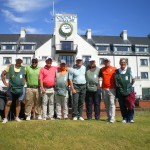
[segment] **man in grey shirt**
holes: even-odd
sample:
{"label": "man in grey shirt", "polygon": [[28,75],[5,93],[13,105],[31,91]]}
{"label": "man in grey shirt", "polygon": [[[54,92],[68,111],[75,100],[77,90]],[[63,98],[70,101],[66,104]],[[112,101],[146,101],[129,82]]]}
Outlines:
{"label": "man in grey shirt", "polygon": [[83,104],[85,99],[86,89],[86,82],[85,75],[86,69],[84,65],[83,67],[83,63],[82,58],[81,56],[77,56],[76,59],[76,64],[73,68],[69,70],[69,81],[71,88],[73,96],[72,109],[73,107],[73,120],[84,120],[82,116],[83,108]]}

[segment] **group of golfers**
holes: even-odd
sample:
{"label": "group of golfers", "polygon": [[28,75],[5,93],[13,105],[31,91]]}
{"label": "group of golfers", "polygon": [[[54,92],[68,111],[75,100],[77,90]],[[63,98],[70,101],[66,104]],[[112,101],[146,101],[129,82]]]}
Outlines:
{"label": "group of golfers", "polygon": [[[100,108],[101,94],[104,101],[107,114],[107,121],[111,123],[115,123],[115,100],[117,97],[119,102],[121,113],[123,118],[122,123],[133,123],[134,109],[134,105],[132,105],[132,98],[127,104],[127,98],[133,91],[132,84],[133,86],[135,77],[131,68],[127,66],[126,58],[120,58],[120,68],[116,68],[110,65],[111,61],[107,58],[104,58],[104,67],[100,68],[96,66],[96,62],[93,57],[89,59],[89,64],[85,67],[83,64],[83,58],[80,56],[76,56],[76,63],[72,68],[68,67],[65,60],[60,60],[59,66],[53,66],[52,64],[53,60],[52,57],[48,56],[45,61],[46,65],[42,68],[38,67],[38,58],[33,58],[30,66],[22,66],[22,58],[17,58],[15,65],[10,65],[2,72],[1,77],[4,84],[8,88],[6,92],[6,96],[7,100],[5,104],[4,113],[4,117],[2,123],[8,123],[8,116],[12,102],[15,102],[15,106],[16,110],[15,115],[15,121],[21,122],[21,120],[19,117],[21,106],[21,101],[25,101],[25,109],[24,107],[25,118],[28,122],[32,117],[32,113],[34,110],[35,115],[38,120],[59,120],[63,119],[65,120],[69,119],[68,114],[68,86],[71,90],[72,120],[79,120],[83,121],[84,119],[82,115],[83,111],[83,105],[85,101],[87,120],[95,119],[100,121]],[[7,73],[9,76],[9,82],[6,82],[6,77]],[[94,104],[94,115],[92,115],[93,106]],[[26,90],[24,87],[25,83],[27,85]],[[100,80],[102,79],[102,85],[100,81]]]}

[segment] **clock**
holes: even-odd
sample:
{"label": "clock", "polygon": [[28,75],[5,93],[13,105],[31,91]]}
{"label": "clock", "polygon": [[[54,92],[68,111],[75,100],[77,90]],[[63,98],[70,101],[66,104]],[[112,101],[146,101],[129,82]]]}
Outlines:
{"label": "clock", "polygon": [[67,37],[65,36],[70,36],[72,34],[73,28],[71,24],[69,23],[63,23],[60,27],[59,32],[61,35]]}

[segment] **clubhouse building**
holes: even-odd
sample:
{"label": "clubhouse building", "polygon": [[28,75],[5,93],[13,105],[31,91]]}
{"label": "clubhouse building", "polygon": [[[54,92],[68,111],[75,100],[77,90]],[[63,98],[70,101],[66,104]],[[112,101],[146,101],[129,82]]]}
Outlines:
{"label": "clubhouse building", "polygon": [[[92,30],[87,28],[85,35],[79,35],[77,26],[78,20],[77,15],[73,14],[55,14],[55,21],[54,32],[51,34],[27,34],[24,28],[21,29],[20,33],[16,34],[0,34],[0,74],[2,70],[3,71],[7,64],[14,64],[16,58],[21,57],[23,60],[23,65],[30,65],[33,56],[37,57],[40,61],[39,64],[44,66],[44,62],[47,56],[51,56],[55,61],[56,65],[59,60],[64,59],[66,60],[68,66],[72,66],[75,62],[76,55],[82,56],[86,66],[90,57],[94,57],[96,61],[98,67],[103,67],[103,58],[109,58],[112,66],[119,67],[119,62],[120,58],[126,58],[128,64],[133,70],[136,76],[136,81],[134,85],[134,89],[137,95],[138,96],[143,99],[150,99],[150,34],[146,37],[131,37],[127,35],[127,30],[123,30],[118,36],[110,36],[92,35]],[[3,86],[1,79],[0,80],[0,85]]]}

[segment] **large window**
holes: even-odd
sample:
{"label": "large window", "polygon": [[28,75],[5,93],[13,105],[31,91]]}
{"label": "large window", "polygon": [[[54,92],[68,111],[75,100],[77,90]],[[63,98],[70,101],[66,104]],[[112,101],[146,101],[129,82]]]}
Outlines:
{"label": "large window", "polygon": [[10,57],[3,57],[3,62],[4,66],[6,64],[11,64],[12,62],[12,58]]}
{"label": "large window", "polygon": [[58,61],[61,62],[59,61],[63,59],[64,60],[65,60],[68,67],[72,67],[74,64],[74,56],[72,55],[60,55]]}
{"label": "large window", "polygon": [[23,64],[30,65],[31,63],[31,57],[23,57]]}
{"label": "large window", "polygon": [[61,41],[61,50],[65,51],[69,51],[73,50],[73,41]]}
{"label": "large window", "polygon": [[148,79],[148,72],[141,72],[141,79]]}
{"label": "large window", "polygon": [[4,45],[1,45],[1,50],[15,50],[16,49],[16,45],[8,44]]}
{"label": "large window", "polygon": [[83,58],[83,63],[86,67],[89,63],[89,58],[91,58],[91,56],[87,55],[88,56],[85,55],[81,57]]}
{"label": "large window", "polygon": [[148,59],[140,59],[140,62],[141,66],[148,66]]}

